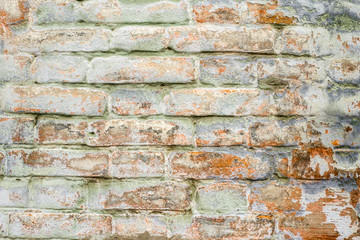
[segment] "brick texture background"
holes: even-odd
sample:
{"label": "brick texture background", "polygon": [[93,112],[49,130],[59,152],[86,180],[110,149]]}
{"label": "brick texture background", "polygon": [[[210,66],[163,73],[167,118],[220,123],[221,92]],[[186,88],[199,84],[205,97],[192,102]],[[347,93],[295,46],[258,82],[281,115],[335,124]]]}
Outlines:
{"label": "brick texture background", "polygon": [[108,239],[175,240],[304,239],[360,239],[360,2],[355,0],[56,0],[0,0],[0,77],[1,99],[0,122],[0,239]]}

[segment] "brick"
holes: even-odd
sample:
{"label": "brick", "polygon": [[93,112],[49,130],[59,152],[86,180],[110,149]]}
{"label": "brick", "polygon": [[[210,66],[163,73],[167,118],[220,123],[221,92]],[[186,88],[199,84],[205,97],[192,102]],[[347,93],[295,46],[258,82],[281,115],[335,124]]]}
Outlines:
{"label": "brick", "polygon": [[177,152],[173,152],[169,157],[170,165],[170,172],[173,177],[188,179],[250,179],[255,180],[264,179],[268,177],[271,171],[270,162],[271,159],[265,155],[263,151],[257,151],[255,152],[242,150],[232,151],[211,150],[209,151]]}
{"label": "brick", "polygon": [[360,169],[358,165],[359,159],[359,154],[357,151],[349,150],[334,150],[333,148],[324,146],[318,142],[301,145],[301,148],[295,148],[290,152],[276,156],[277,166],[277,170],[281,175],[298,179],[306,179],[315,180],[339,178],[359,178],[360,174]]}
{"label": "brick", "polygon": [[234,1],[225,1],[205,0],[200,1],[192,1],[192,5],[193,11],[192,10],[193,20],[199,23],[206,23],[227,24],[238,24],[247,23],[246,10],[245,3],[238,3]]}
{"label": "brick", "polygon": [[107,51],[109,48],[109,43],[111,31],[106,29],[90,28],[71,28],[67,29],[36,30],[30,30],[24,33],[5,35],[3,39],[5,46],[4,50],[11,52],[27,52],[31,53],[48,52],[55,52],[53,51],[63,52],[86,51],[84,52],[99,51]]}
{"label": "brick", "polygon": [[32,207],[40,208],[61,209],[76,209],[83,208],[86,201],[86,190],[85,181],[81,180],[69,179],[70,180],[64,179],[37,178],[32,180],[31,185],[31,190]]}
{"label": "brick", "polygon": [[162,152],[158,152],[128,151],[114,151],[112,154],[109,169],[109,174],[111,177],[122,178],[127,178],[150,177],[159,177],[163,176],[164,172],[165,162],[165,157]]}
{"label": "brick", "polygon": [[192,239],[196,240],[205,239],[270,239],[273,235],[275,223],[271,218],[271,216],[263,215],[244,215],[240,216],[221,216],[217,217],[207,216],[194,216],[191,221],[191,222],[187,227],[183,227],[183,230],[179,233],[174,236],[180,236],[186,239]]}
{"label": "brick", "polygon": [[339,116],[360,116],[360,91],[357,89],[338,89],[329,93],[329,104],[326,109],[325,111],[328,115]]}
{"label": "brick", "polygon": [[356,183],[351,180],[347,181],[333,181],[309,182],[301,184],[303,189],[304,207],[305,212],[297,213],[278,214],[278,224],[277,235],[281,238],[285,237],[290,239],[296,236],[305,239],[309,239],[326,238],[330,239],[343,238],[351,238],[358,235],[357,233],[359,224],[354,207],[356,207],[356,202],[351,200],[357,198],[358,191]]}
{"label": "brick", "polygon": [[11,150],[7,151],[8,165],[8,169],[7,174],[11,176],[81,176],[96,177],[105,176],[107,173],[109,158],[108,154],[105,152],[100,152],[77,150],[47,150]]}
{"label": "brick", "polygon": [[6,237],[8,232],[8,214],[4,212],[0,212],[0,237]]}
{"label": "brick", "polygon": [[36,58],[31,68],[31,72],[32,78],[36,80],[36,82],[43,83],[57,82],[60,83],[80,83],[84,80],[87,68],[88,62],[84,57],[63,55],[44,55]]}
{"label": "brick", "polygon": [[275,34],[272,28],[268,26],[256,27],[251,27],[229,26],[225,27],[213,26],[197,26],[195,27],[189,26],[170,27],[167,31],[169,35],[169,47],[175,51],[180,52],[208,52],[212,51],[217,52],[242,52],[265,53],[269,53],[273,52]]}
{"label": "brick", "polygon": [[74,214],[52,213],[24,213],[20,212],[18,213],[11,213],[9,219],[9,236],[13,237],[30,238],[63,238],[82,239],[86,238],[91,239],[104,239],[110,236],[112,231],[112,219],[110,215],[88,214]]}
{"label": "brick", "polygon": [[86,142],[88,129],[88,123],[85,121],[63,120],[53,119],[40,119],[37,123],[35,134],[36,142],[42,144],[83,144]]}
{"label": "brick", "polygon": [[96,116],[103,115],[106,108],[107,100],[107,95],[104,91],[82,88],[41,87],[19,86],[9,86],[5,89],[3,106],[5,111],[17,113],[50,113],[55,114],[78,115],[91,115]]}
{"label": "brick", "polygon": [[279,24],[288,25],[296,23],[297,19],[286,12],[276,8],[278,7],[278,1],[247,1],[239,2],[231,0],[224,1],[208,0],[203,0],[201,1],[193,1],[193,18],[196,22],[201,23],[231,24],[261,23],[264,24]]}
{"label": "brick", "polygon": [[103,23],[176,23],[180,23],[188,21],[187,5],[185,1],[182,0],[178,1],[154,1],[154,0],[143,2],[133,2],[110,0],[91,0],[86,2],[85,2],[80,6],[75,9],[76,14],[81,16],[81,20],[86,22]]}
{"label": "brick", "polygon": [[132,215],[128,216],[124,215],[119,216],[114,219],[115,236],[117,236],[121,239],[131,239],[131,237],[134,239],[141,238],[141,236],[148,234],[152,237],[167,237],[167,223],[164,215],[155,215]]}
{"label": "brick", "polygon": [[198,116],[219,115],[234,116],[240,116],[251,115],[262,116],[269,115],[271,110],[270,93],[265,91],[252,89],[224,89],[202,88],[196,89],[187,89],[173,90],[165,97],[164,101],[166,105],[165,108],[165,114],[170,115],[189,116],[193,115]]}
{"label": "brick", "polygon": [[145,26],[128,26],[122,27],[114,30],[110,45],[111,49],[117,49],[130,52],[133,51],[161,51],[167,47],[167,38],[165,34],[165,28],[161,27]]}
{"label": "brick", "polygon": [[0,182],[0,207],[19,207],[17,208],[26,207],[28,204],[29,197],[28,188],[28,182],[30,182],[26,179],[3,178],[2,178]]}
{"label": "brick", "polygon": [[[213,88],[205,88],[187,89],[173,90],[164,98],[166,115],[191,116],[215,116],[219,115],[226,116],[245,116],[292,115],[299,115],[303,116],[321,114],[326,108],[328,102],[326,93],[320,88],[310,88],[310,85],[304,85],[300,83],[288,89],[278,89],[273,93],[267,90],[253,89],[235,89]],[[273,84],[271,79],[269,86],[278,84],[276,80]],[[262,83],[264,86],[268,83]]]}
{"label": "brick", "polygon": [[257,75],[256,71],[257,67],[256,62],[250,58],[246,57],[237,57],[231,56],[229,57],[206,57],[200,60],[200,80],[202,83],[206,83],[214,85],[219,85],[223,84],[230,85],[234,84],[239,85],[257,87]]}
{"label": "brick", "polygon": [[[253,2],[251,1],[246,2],[247,5],[249,18],[251,18],[252,22],[263,24],[289,25],[297,24],[298,20],[292,11],[287,10],[286,8],[282,8],[281,4],[283,1],[260,1],[260,4],[256,1]],[[279,7],[279,2],[281,3]]]}
{"label": "brick", "polygon": [[330,46],[331,52],[337,55],[347,56],[352,57],[358,58],[359,57],[360,45],[360,33],[359,31],[355,32],[348,33],[343,32],[345,33],[338,32],[337,34],[335,33],[333,34],[333,38],[331,43]]}
{"label": "brick", "polygon": [[299,59],[281,58],[269,59],[261,58],[257,63],[257,69],[259,82],[263,79],[273,79],[284,80],[290,84],[297,81],[303,82],[316,83],[320,83],[324,81],[326,76],[325,68],[325,64],[323,61],[312,59]]}
{"label": "brick", "polygon": [[[151,120],[123,120],[117,119],[115,120],[100,121],[92,122],[90,125],[89,132],[95,134],[94,137],[89,137],[89,141],[88,145],[93,146],[105,146],[128,145],[162,145],[166,146],[173,145],[193,145],[192,132],[192,126],[190,122],[186,121]],[[123,136],[120,139],[119,136]]]}
{"label": "brick", "polygon": [[270,90],[283,89],[298,82],[320,83],[323,82],[326,76],[325,67],[325,63],[322,61],[310,59],[273,58],[266,58],[254,59],[246,57],[225,56],[227,57],[207,57],[200,60],[200,78],[201,82],[216,85],[220,85],[224,84],[229,85],[237,84],[235,85],[251,86],[256,87],[259,81],[260,88]]}
{"label": "brick", "polygon": [[196,125],[196,146],[232,146],[247,145],[249,136],[248,127],[248,120],[244,118],[236,120],[232,119],[220,120],[216,119],[205,121],[198,121]]}
{"label": "brick", "polygon": [[285,28],[282,32],[278,44],[280,49],[280,53],[284,54],[299,55],[324,56],[329,54],[330,44],[331,41],[330,34],[327,30],[320,28],[316,28],[314,29],[302,27],[295,27]]}
{"label": "brick", "polygon": [[31,62],[33,58],[31,56],[27,55],[0,55],[0,82],[29,82],[30,80],[29,73],[29,69]]}
{"label": "brick", "polygon": [[309,139],[306,135],[307,131],[307,127],[306,123],[303,119],[280,120],[264,120],[266,119],[257,122],[255,121],[249,127],[249,141],[248,145],[252,147],[278,146],[294,146],[298,145],[301,140],[305,142]]}
{"label": "brick", "polygon": [[0,143],[3,144],[25,144],[32,143],[34,139],[34,135],[33,131],[34,127],[34,122],[35,122],[33,118],[14,117],[10,117],[2,116],[0,119]]}
{"label": "brick", "polygon": [[248,197],[249,201],[249,209],[252,211],[269,212],[273,213],[277,212],[298,211],[300,210],[302,202],[302,190],[301,186],[282,184],[274,182],[263,184],[254,184],[254,186],[251,186],[251,190]]}
{"label": "brick", "polygon": [[246,185],[235,183],[229,182],[224,183],[202,184],[197,188],[195,197],[196,201],[196,207],[197,211],[201,214],[219,215],[234,214],[238,214],[247,211]]}
{"label": "brick", "polygon": [[329,75],[332,80],[338,83],[349,84],[359,84],[360,82],[360,61],[349,59],[335,59],[330,62],[329,71]]}
{"label": "brick", "polygon": [[195,69],[194,60],[189,57],[111,57],[107,58],[96,58],[92,60],[90,67],[87,73],[87,79],[89,83],[112,83],[116,84],[127,83],[189,83],[194,81],[195,77]]}
{"label": "brick", "polygon": [[251,147],[282,146],[296,146],[301,142],[308,142],[311,138],[307,133],[313,129],[309,126],[307,126],[305,119],[276,120],[260,118],[250,118],[231,119],[223,120],[216,119],[205,121],[198,121],[196,128],[196,142],[197,146],[236,146],[243,145]]}
{"label": "brick", "polygon": [[7,25],[10,25],[20,23],[26,20],[29,9],[28,8],[28,1],[26,0],[16,0],[12,1],[4,1],[0,3],[1,21]]}
{"label": "brick", "polygon": [[168,181],[166,182],[146,180],[140,181],[124,181],[120,182],[116,181],[106,182],[102,181],[102,182],[92,184],[89,189],[89,206],[94,209],[123,209],[146,210],[170,210],[183,211],[189,208],[190,200],[190,189],[187,184]]}
{"label": "brick", "polygon": [[30,21],[33,24],[39,25],[43,24],[62,23],[72,23],[77,21],[77,16],[75,15],[74,8],[76,5],[76,0],[33,0],[30,4],[30,11],[29,15]]}
{"label": "brick", "polygon": [[111,98],[111,111],[117,114],[122,115],[157,115],[162,114],[162,101],[163,95],[161,90],[140,90],[123,89],[114,91],[110,96]]}

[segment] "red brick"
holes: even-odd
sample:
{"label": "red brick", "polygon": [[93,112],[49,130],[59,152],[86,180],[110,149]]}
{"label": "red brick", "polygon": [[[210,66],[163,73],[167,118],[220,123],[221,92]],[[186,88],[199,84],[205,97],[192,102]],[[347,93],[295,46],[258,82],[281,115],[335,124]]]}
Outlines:
{"label": "red brick", "polygon": [[88,123],[85,121],[64,120],[50,119],[43,119],[38,121],[36,129],[36,139],[37,143],[44,144],[85,144],[87,137]]}
{"label": "red brick", "polygon": [[189,83],[194,81],[195,77],[195,66],[194,59],[189,57],[110,57],[106,58],[94,58],[87,73],[87,79],[89,83],[111,83],[115,84],[138,83]]}
{"label": "red brick", "polygon": [[112,232],[112,219],[110,215],[87,214],[44,213],[29,213],[15,212],[10,214],[9,221],[9,236],[15,238],[19,237],[24,238],[70,238],[75,239],[94,238],[102,238],[109,237]]}
{"label": "red brick", "polygon": [[106,108],[107,95],[104,91],[82,88],[71,88],[49,87],[12,86],[6,88],[4,106],[5,111],[20,113],[47,113],[73,115],[95,115],[93,116],[103,115]]}
{"label": "red brick", "polygon": [[170,157],[170,169],[172,176],[182,178],[189,179],[266,179],[270,172],[269,158],[267,158],[264,152],[236,151],[230,152],[220,151],[216,152],[204,151],[199,151],[197,152],[184,152],[172,153]]}
{"label": "red brick", "polygon": [[128,145],[189,145],[193,145],[192,132],[192,126],[190,122],[184,121],[153,120],[109,120],[105,121],[102,120],[90,123],[90,132],[95,134],[95,136],[89,138],[89,146],[105,146]]}
{"label": "red brick", "polygon": [[7,174],[13,176],[79,176],[98,177],[107,175],[109,156],[106,152],[94,152],[78,150],[72,150],[7,150],[8,164]]}
{"label": "red brick", "polygon": [[4,116],[0,118],[0,143],[3,144],[25,144],[32,143],[34,139],[34,134],[33,132],[35,119],[31,118],[10,117],[6,117]]}
{"label": "red brick", "polygon": [[125,151],[115,151],[112,153],[111,162],[109,168],[109,174],[111,177],[122,178],[152,177],[161,177],[164,173],[165,157],[162,152],[143,152],[131,151],[133,152]]}
{"label": "red brick", "polygon": [[211,51],[218,52],[243,52],[266,53],[273,53],[275,32],[270,26],[252,27],[247,27],[229,26],[225,27],[213,26],[179,26],[177,27],[172,27],[167,30],[169,35],[169,47],[175,51],[180,52],[207,52]]}
{"label": "red brick", "polygon": [[90,186],[89,199],[89,207],[96,209],[123,209],[146,210],[173,210],[182,211],[188,209],[190,204],[190,189],[187,184],[169,181],[165,182],[146,180],[137,181],[124,181],[120,182],[116,181],[100,181],[99,183],[95,183]]}

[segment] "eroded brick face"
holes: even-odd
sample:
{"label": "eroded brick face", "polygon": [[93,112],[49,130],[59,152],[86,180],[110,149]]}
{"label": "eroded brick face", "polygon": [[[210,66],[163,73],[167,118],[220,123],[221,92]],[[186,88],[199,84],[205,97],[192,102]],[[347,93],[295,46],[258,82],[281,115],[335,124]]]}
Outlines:
{"label": "eroded brick face", "polygon": [[308,240],[360,240],[360,2],[355,0],[126,0],[0,0],[0,239],[189,240],[249,240],[279,239]]}

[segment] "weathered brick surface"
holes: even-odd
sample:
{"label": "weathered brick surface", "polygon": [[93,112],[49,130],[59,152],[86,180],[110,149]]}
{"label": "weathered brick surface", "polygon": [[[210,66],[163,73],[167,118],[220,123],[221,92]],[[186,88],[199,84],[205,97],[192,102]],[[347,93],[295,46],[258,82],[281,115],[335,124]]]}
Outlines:
{"label": "weathered brick surface", "polygon": [[17,113],[17,112],[24,113],[48,113],[72,115],[103,115],[106,108],[107,93],[97,90],[81,88],[71,88],[49,87],[34,87],[14,86],[10,86],[6,88],[4,93],[5,97],[5,101],[3,102],[4,110],[7,111]]}
{"label": "weathered brick surface", "polygon": [[0,55],[0,81],[3,82],[24,82],[31,81],[31,79],[29,79],[29,70],[31,62],[33,59],[31,56],[27,55]]}
{"label": "weathered brick surface", "polygon": [[62,55],[56,56],[45,56],[37,57],[32,66],[31,69],[32,78],[36,80],[36,82],[43,83],[57,82],[72,83],[78,83],[83,81],[85,77],[86,72],[88,63],[86,59],[82,57]]}
{"label": "weathered brick surface", "polygon": [[257,180],[266,178],[270,175],[271,168],[269,164],[270,161],[262,151],[257,152],[237,151],[239,152],[225,151],[197,151],[195,152],[187,152],[171,153],[170,160],[171,174],[175,177],[197,179],[252,179]]}
{"label": "weathered brick surface", "polygon": [[35,133],[36,142],[43,144],[84,144],[87,139],[88,127],[88,123],[85,121],[61,120],[55,119],[42,119],[37,122]]}
{"label": "weathered brick surface", "polygon": [[114,219],[115,224],[114,228],[115,232],[115,236],[119,238],[129,239],[134,238],[140,238],[141,235],[146,236],[146,232],[150,237],[159,237],[161,240],[161,237],[166,238],[167,234],[167,224],[165,216],[161,215],[132,215],[128,216],[122,215]]}
{"label": "weathered brick surface", "polygon": [[111,35],[110,31],[106,29],[88,28],[79,29],[71,28],[69,29],[39,30],[31,30],[25,33],[11,34],[4,35],[3,41],[5,46],[5,50],[11,52],[15,52],[19,51],[32,53],[45,52],[52,52],[57,51],[61,52],[72,51],[104,51],[109,49],[109,40]]}
{"label": "weathered brick surface", "polygon": [[106,176],[109,162],[109,155],[105,152],[100,152],[73,150],[43,150],[11,150],[7,151],[7,158],[8,163],[7,174],[11,176],[84,176],[95,177]]}
{"label": "weathered brick surface", "polygon": [[[89,137],[88,145],[93,146],[105,146],[128,145],[181,145],[185,146],[193,144],[192,131],[192,127],[190,122],[184,121],[151,120],[112,120],[104,121],[100,120],[90,124],[90,132],[94,132],[95,137]],[[123,136],[120,139],[119,136]]]}
{"label": "weathered brick surface", "polygon": [[236,183],[226,182],[227,183],[204,184],[198,187],[195,198],[196,198],[196,210],[202,214],[220,215],[227,214],[238,214],[247,211],[246,186],[241,184]]}
{"label": "weathered brick surface", "polygon": [[9,217],[9,237],[36,238],[61,238],[84,239],[82,238],[102,239],[111,235],[112,231],[112,219],[110,215],[87,214],[70,214],[48,213],[25,213],[20,212],[18,213],[11,213]]}
{"label": "weathered brick surface", "polygon": [[108,23],[180,23],[188,21],[187,5],[184,0],[174,1],[157,1],[153,0],[144,2],[129,1],[101,0],[92,0],[75,7],[75,15],[85,22]]}
{"label": "weathered brick surface", "polygon": [[97,58],[93,59],[87,74],[87,79],[89,83],[111,83],[115,84],[128,83],[189,83],[193,81],[195,68],[193,59],[186,57],[112,57],[108,58]]}
{"label": "weathered brick surface", "polygon": [[183,211],[189,208],[190,200],[190,187],[185,183],[171,182],[147,181],[141,180],[143,181],[111,182],[101,182],[93,184],[89,193],[89,206],[95,209],[128,209],[151,210],[172,210]]}
{"label": "weathered brick surface", "polygon": [[4,178],[1,182],[0,187],[0,199],[1,199],[0,203],[0,207],[25,207],[28,205],[29,197],[28,180],[26,179],[21,180],[21,179],[8,178]]}
{"label": "weathered brick surface", "polygon": [[165,162],[165,155],[161,152],[147,152],[125,151],[114,151],[111,157],[109,169],[109,176],[117,178],[126,178],[149,177],[159,177],[164,174]]}
{"label": "weathered brick surface", "polygon": [[33,132],[34,126],[34,122],[35,122],[33,118],[13,117],[2,116],[0,119],[0,143],[3,144],[21,144],[32,143],[34,138],[34,134]]}
{"label": "weathered brick surface", "polygon": [[360,239],[360,4],[358,0],[124,0],[0,0],[0,239],[102,239],[193,240],[290,239],[299,240]]}
{"label": "weathered brick surface", "polygon": [[169,47],[178,52],[205,52],[209,51],[220,52],[243,52],[266,53],[271,53],[274,49],[274,44],[275,32],[270,26],[258,27],[233,27],[203,26],[198,26],[194,27],[190,26],[182,26],[178,27],[173,27],[168,29],[169,41]]}
{"label": "weathered brick surface", "polygon": [[85,181],[72,179],[67,180],[65,179],[49,179],[46,178],[42,179],[36,179],[31,182],[31,193],[32,207],[37,207],[55,209],[70,209],[81,208],[85,207],[86,195]]}

